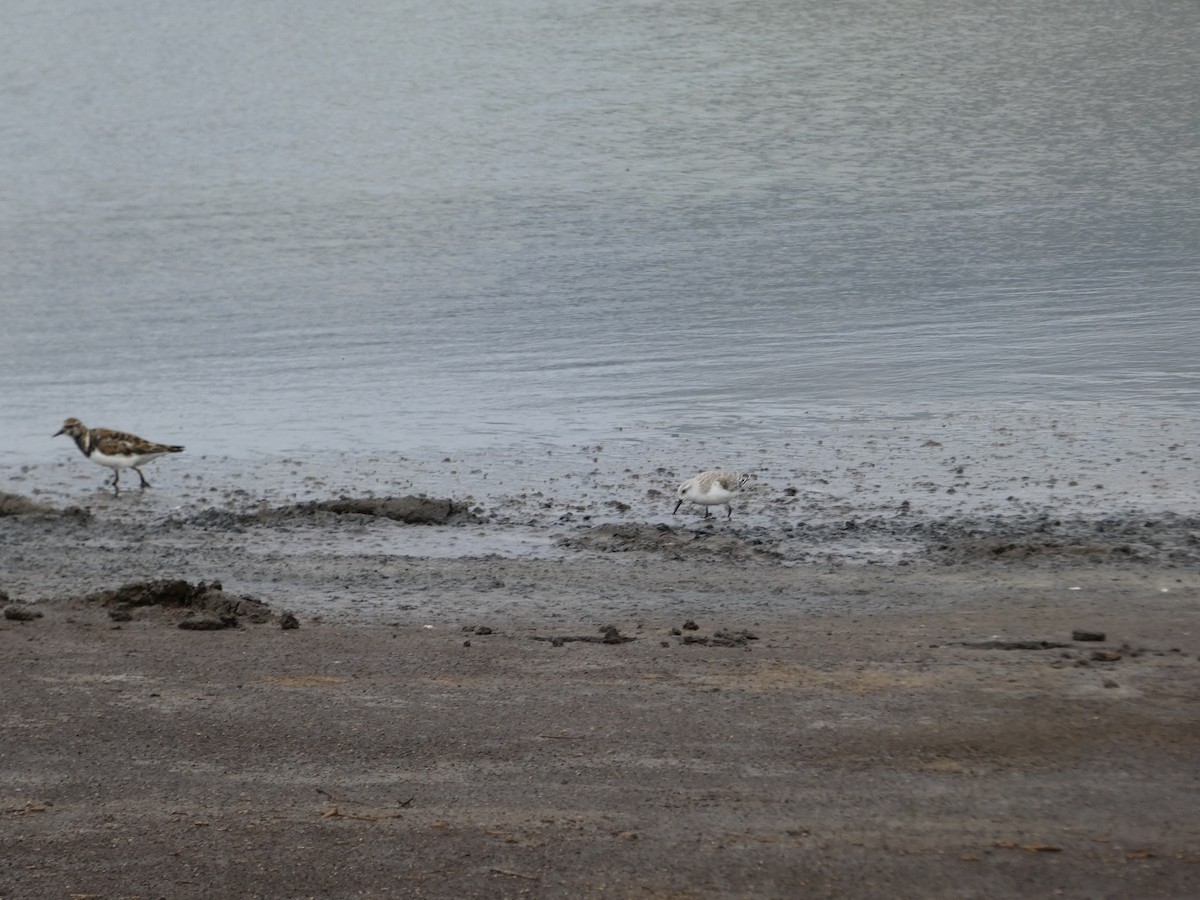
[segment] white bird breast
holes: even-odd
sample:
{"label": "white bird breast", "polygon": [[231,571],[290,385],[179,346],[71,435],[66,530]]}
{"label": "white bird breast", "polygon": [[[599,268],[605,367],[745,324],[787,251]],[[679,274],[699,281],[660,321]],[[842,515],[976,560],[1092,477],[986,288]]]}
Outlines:
{"label": "white bird breast", "polygon": [[162,453],[127,455],[111,455],[105,454],[98,450],[94,450],[90,457],[94,462],[114,469],[135,467],[163,455]]}
{"label": "white bird breast", "polygon": [[687,487],[685,494],[686,498],[702,505],[717,505],[724,504],[736,494],[727,490],[718,483],[713,483],[705,493],[697,484],[692,484]]}

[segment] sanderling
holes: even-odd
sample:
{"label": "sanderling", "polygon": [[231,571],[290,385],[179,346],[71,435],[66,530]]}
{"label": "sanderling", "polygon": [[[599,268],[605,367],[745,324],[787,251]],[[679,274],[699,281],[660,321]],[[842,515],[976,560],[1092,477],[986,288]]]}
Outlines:
{"label": "sanderling", "polygon": [[72,437],[83,454],[95,463],[111,468],[113,472],[112,486],[119,494],[119,473],[122,468],[131,468],[139,475],[142,490],[149,485],[139,467],[165,454],[181,452],[185,447],[154,443],[132,434],[101,428],[88,428],[76,418],[68,418],[55,436],[66,434]]}
{"label": "sanderling", "polygon": [[705,518],[712,517],[708,507],[714,505],[725,505],[727,509],[727,519],[731,519],[732,514],[731,501],[745,486],[750,479],[749,475],[720,471],[705,471],[687,480],[677,490],[678,501],[672,514],[676,514],[683,502],[688,501],[705,506]]}

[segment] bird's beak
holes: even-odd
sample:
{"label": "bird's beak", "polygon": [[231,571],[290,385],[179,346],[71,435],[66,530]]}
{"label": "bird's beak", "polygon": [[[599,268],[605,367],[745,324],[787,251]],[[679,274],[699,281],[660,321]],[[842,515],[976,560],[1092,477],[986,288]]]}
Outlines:
{"label": "bird's beak", "polygon": [[61,428],[60,430],[56,432],[53,436],[58,436],[65,433],[65,428]]}
{"label": "bird's beak", "polygon": [[673,515],[677,514],[677,512],[683,501],[681,499],[677,502],[676,506],[673,511]]}

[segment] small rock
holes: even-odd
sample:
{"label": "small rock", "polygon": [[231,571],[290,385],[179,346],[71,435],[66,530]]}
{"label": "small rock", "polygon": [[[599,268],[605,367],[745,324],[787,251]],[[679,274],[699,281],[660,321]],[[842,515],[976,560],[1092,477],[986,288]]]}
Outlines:
{"label": "small rock", "polygon": [[1117,688],[1120,686],[1117,682],[1110,679],[1103,680],[1103,688],[1110,689]]}
{"label": "small rock", "polygon": [[31,621],[43,617],[43,613],[37,610],[29,608],[25,606],[10,605],[4,608],[4,618],[13,621]]}
{"label": "small rock", "polygon": [[477,635],[488,635],[493,634],[493,630],[489,627],[485,626],[480,626],[473,631]]}
{"label": "small rock", "polygon": [[1101,642],[1106,640],[1106,633],[1104,632],[1085,630],[1074,630],[1072,633],[1072,640],[1084,642]]}
{"label": "small rock", "polygon": [[110,610],[108,614],[110,619],[115,622],[125,622],[132,621],[133,616],[129,609],[125,608],[115,608]]}
{"label": "small rock", "polygon": [[692,620],[687,620],[682,626],[683,630],[694,631],[699,630],[699,626]]}
{"label": "small rock", "polygon": [[1119,652],[1111,650],[1097,650],[1092,652],[1090,657],[1092,661],[1109,662],[1115,662],[1120,660],[1122,656]]}
{"label": "small rock", "polygon": [[464,648],[469,648],[472,646],[470,640],[466,640],[463,644]]}
{"label": "small rock", "polygon": [[296,629],[301,626],[296,616],[290,612],[283,612],[279,617],[279,625],[281,629],[286,630]]}

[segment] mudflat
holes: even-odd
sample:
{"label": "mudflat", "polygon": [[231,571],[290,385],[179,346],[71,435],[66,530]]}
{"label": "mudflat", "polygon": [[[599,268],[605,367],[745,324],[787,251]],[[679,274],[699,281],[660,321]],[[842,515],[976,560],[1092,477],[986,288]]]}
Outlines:
{"label": "mudflat", "polygon": [[[402,557],[329,551],[307,539],[287,554],[266,547],[268,524],[107,522],[101,536],[86,515],[28,509],[3,519],[2,570],[11,596],[0,624],[0,670],[7,688],[0,720],[0,898],[301,897],[914,897],[1193,897],[1200,893],[1200,596],[1196,523],[1177,518],[1062,524],[1007,522],[1004,534],[926,523],[902,565],[818,563],[817,538],[801,562],[736,522],[582,528],[546,557]],[[320,598],[333,593],[371,598],[360,615],[324,616]],[[355,521],[358,529],[418,527]],[[344,518],[311,525],[345,530]]]}

